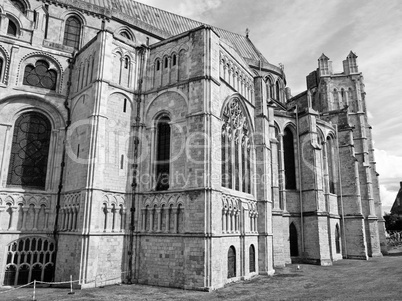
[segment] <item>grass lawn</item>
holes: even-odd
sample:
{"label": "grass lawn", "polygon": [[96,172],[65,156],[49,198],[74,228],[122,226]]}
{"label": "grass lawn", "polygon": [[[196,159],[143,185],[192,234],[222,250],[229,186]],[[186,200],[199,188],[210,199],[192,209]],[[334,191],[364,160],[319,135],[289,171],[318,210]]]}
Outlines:
{"label": "grass lawn", "polygon": [[[297,265],[290,265],[285,268],[276,270],[276,274],[272,277],[264,276],[257,276],[250,280],[234,283],[212,292],[203,292],[138,285],[118,285],[92,289],[76,290],[74,295],[68,295],[68,289],[46,288],[38,288],[36,296],[37,301],[70,300],[94,300],[98,301],[105,300],[109,301],[122,300],[192,300],[200,301],[205,300],[336,300],[402,300],[402,248],[391,250],[390,255],[379,258],[374,258],[367,261],[353,260],[343,260],[335,262],[333,266],[324,267],[312,265],[300,264],[300,271],[297,271]],[[0,288],[0,300],[32,300],[32,288],[24,288],[4,293],[8,289]]]}

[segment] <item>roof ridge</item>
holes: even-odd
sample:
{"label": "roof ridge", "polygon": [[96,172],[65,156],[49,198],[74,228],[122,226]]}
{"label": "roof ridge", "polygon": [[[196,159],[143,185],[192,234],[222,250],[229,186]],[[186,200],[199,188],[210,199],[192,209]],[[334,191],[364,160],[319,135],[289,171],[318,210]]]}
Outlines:
{"label": "roof ridge", "polygon": [[[246,37],[240,34],[214,25],[208,24],[204,22],[199,21],[188,17],[180,15],[176,13],[153,6],[134,0],[129,0],[127,1],[139,3],[141,5],[149,7],[159,11],[162,11],[167,13],[178,17],[182,19],[185,19],[190,21],[199,23],[200,26],[203,25],[211,26],[212,28],[224,31],[228,33],[234,34],[241,37]],[[110,0],[113,1],[121,1],[119,0]],[[256,49],[254,46],[254,45],[252,46]],[[261,54],[259,51],[258,52]]]}
{"label": "roof ridge", "polygon": [[[186,19],[186,20],[199,23],[199,26],[204,25],[210,25],[205,23],[204,23],[200,21],[174,13],[170,11],[166,10],[153,6],[137,1],[133,0],[128,0],[128,1],[137,3],[144,6],[154,9],[158,11],[162,11],[171,15],[178,17],[182,19]],[[121,0],[111,0],[112,2],[119,1]],[[173,34],[172,32],[171,34]]]}

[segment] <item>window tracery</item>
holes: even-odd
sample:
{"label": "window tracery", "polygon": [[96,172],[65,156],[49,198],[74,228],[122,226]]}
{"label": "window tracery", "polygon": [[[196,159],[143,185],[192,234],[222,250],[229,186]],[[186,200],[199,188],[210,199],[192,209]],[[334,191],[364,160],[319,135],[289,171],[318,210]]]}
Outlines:
{"label": "window tracery", "polygon": [[41,188],[45,188],[48,157],[50,141],[51,125],[48,119],[42,114],[35,112],[30,112],[20,116],[15,123],[9,168],[7,182],[8,185],[26,186]]}
{"label": "window tracery", "polygon": [[238,98],[234,98],[225,106],[223,113],[223,119],[224,123],[222,127],[221,147],[222,161],[222,186],[233,189],[249,193],[251,193],[251,183],[250,179],[251,169],[250,159],[251,153],[251,143],[249,135],[249,123],[243,112],[241,105]]}
{"label": "window tracery", "polygon": [[57,76],[57,72],[55,70],[49,69],[49,64],[43,60],[39,60],[35,62],[35,67],[30,64],[25,67],[23,85],[26,85],[54,90],[56,89]]}
{"label": "window tracery", "polygon": [[55,247],[54,242],[46,238],[40,237],[26,237],[15,241],[8,245],[7,252],[7,258],[4,279],[4,285],[20,285],[28,283],[34,280],[41,281],[49,281],[53,278],[55,255]]}

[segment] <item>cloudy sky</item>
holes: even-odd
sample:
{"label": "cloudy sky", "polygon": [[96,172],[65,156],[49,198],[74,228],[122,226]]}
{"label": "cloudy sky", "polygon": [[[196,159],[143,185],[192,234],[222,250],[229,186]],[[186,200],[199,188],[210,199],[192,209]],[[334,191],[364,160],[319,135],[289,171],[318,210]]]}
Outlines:
{"label": "cloudy sky", "polygon": [[389,211],[395,199],[402,176],[402,21],[402,0],[356,0],[350,1],[332,0],[180,0],[138,0],[140,2],[179,14],[201,22],[223,28],[241,34],[245,33],[247,27],[250,31],[250,39],[272,64],[284,63],[288,86],[292,89],[293,96],[305,89],[305,76],[317,68],[317,58],[324,52],[333,62],[334,72],[342,72],[342,62],[351,50],[357,53],[359,69],[364,75],[366,87],[369,121],[372,126],[376,152],[377,171],[380,175],[381,193],[384,211]]}

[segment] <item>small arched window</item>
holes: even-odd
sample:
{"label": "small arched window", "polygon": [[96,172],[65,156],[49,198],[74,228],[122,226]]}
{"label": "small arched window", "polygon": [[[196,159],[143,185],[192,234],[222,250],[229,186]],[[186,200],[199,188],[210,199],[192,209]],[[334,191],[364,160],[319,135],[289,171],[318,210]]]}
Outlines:
{"label": "small arched window", "polygon": [[227,257],[228,263],[228,278],[231,278],[236,277],[236,252],[234,246],[231,246],[228,251],[228,259]]}
{"label": "small arched window", "polygon": [[8,173],[7,184],[12,185],[26,187],[34,187],[42,189],[45,188],[47,168],[51,130],[51,125],[49,120],[42,114],[35,112],[30,112],[20,116],[15,122]]}
{"label": "small arched window", "polygon": [[26,11],[27,9],[25,3],[21,2],[23,1],[15,0],[11,0],[11,3],[19,10],[25,15],[26,15]]}
{"label": "small arched window", "polygon": [[336,252],[337,254],[341,253],[340,238],[340,231],[339,226],[340,225],[336,224],[335,232],[335,236]]}
{"label": "small arched window", "polygon": [[13,36],[17,36],[18,31],[18,27],[14,21],[10,19],[9,19],[7,31],[7,34]]}
{"label": "small arched window", "polygon": [[249,252],[249,269],[250,273],[253,272],[255,272],[255,250],[254,245],[250,245]]}
{"label": "small arched window", "polygon": [[175,66],[176,66],[177,62],[177,57],[175,53],[172,57],[172,65]]}
{"label": "small arched window", "polygon": [[129,35],[127,31],[122,31],[120,34],[120,35],[129,40],[132,40],[131,36]]}
{"label": "small arched window", "polygon": [[128,57],[125,57],[124,62],[124,68],[127,69],[128,69],[129,65],[129,61],[130,62]]}
{"label": "small arched window", "polygon": [[167,56],[164,60],[164,68],[168,68],[168,59]]}
{"label": "small arched window", "polygon": [[283,142],[285,173],[285,188],[288,189],[296,189],[296,176],[295,161],[295,157],[294,140],[292,131],[287,127],[284,131]]}
{"label": "small arched window", "polygon": [[327,137],[327,152],[328,168],[329,188],[329,192],[334,194],[335,192],[335,171],[334,164],[335,166],[334,159],[334,148],[333,139],[330,138],[332,137]]}
{"label": "small arched window", "polygon": [[80,44],[81,32],[81,24],[80,20],[76,17],[75,16],[71,16],[66,20],[64,34],[64,39],[63,44],[67,46],[74,47],[72,48],[78,49]]}
{"label": "small arched window", "polygon": [[159,71],[160,69],[160,62],[158,59],[156,62],[156,70]]}
{"label": "small arched window", "polygon": [[293,256],[297,256],[299,255],[298,246],[298,239],[297,230],[293,222],[290,225],[289,229],[290,239],[289,237],[290,245],[290,255]]}
{"label": "small arched window", "polygon": [[272,82],[270,78],[268,76],[266,84],[266,89],[267,99],[273,98],[272,87],[273,89],[272,84]]}
{"label": "small arched window", "polygon": [[157,122],[157,141],[156,152],[157,150],[156,159],[156,190],[160,191],[169,189],[170,158],[170,141],[171,139],[170,120],[167,116],[162,116]]}
{"label": "small arched window", "polygon": [[31,65],[26,65],[24,73],[23,85],[27,85],[37,87],[53,90],[57,89],[56,88],[57,76],[57,72],[53,70],[49,69],[49,64],[43,60],[39,60],[35,63],[35,67]]}

